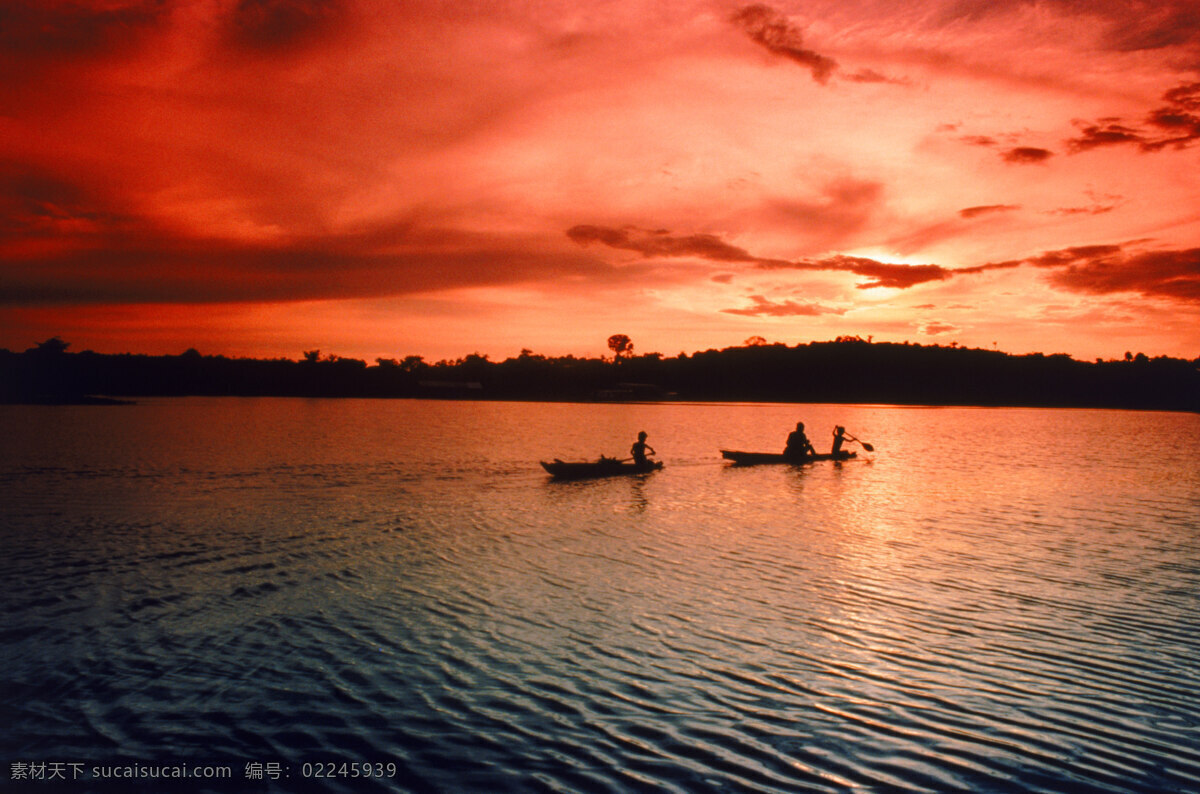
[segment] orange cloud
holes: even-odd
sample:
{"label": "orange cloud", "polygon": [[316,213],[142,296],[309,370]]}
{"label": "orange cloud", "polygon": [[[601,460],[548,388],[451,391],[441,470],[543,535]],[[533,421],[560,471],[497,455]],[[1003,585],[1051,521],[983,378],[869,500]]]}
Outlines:
{"label": "orange cloud", "polygon": [[826,314],[844,315],[847,309],[839,309],[826,306],[813,302],[807,302],[799,303],[792,300],[772,301],[761,295],[751,295],[752,306],[739,309],[722,309],[722,313],[755,317],[795,317],[802,316],[813,317]]}

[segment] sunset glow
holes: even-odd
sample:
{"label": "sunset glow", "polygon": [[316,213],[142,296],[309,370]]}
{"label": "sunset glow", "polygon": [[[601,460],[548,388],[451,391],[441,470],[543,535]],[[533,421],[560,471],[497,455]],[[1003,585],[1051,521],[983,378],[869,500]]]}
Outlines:
{"label": "sunset glow", "polygon": [[1200,24],[1194,1],[882,2],[875,0],[745,3],[703,2],[379,3],[363,0],[21,1],[0,9],[0,347],[19,351],[56,334],[78,349],[297,358],[308,348],[368,359],[416,354],[435,360],[479,352],[500,360],[526,347],[547,355],[600,355],[612,333],[629,334],[638,352],[686,352],[740,344],[751,335],[789,344],[844,336],[1115,358],[1130,350],[1188,358],[1200,355]]}

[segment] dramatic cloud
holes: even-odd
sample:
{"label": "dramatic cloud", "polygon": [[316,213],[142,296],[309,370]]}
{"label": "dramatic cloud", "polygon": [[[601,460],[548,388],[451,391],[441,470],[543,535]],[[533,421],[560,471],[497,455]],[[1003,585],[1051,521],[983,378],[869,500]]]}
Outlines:
{"label": "dramatic cloud", "polygon": [[1042,268],[1070,266],[1085,261],[1104,261],[1116,256],[1121,253],[1122,249],[1121,245],[1104,244],[1100,245],[1079,246],[1045,252],[1037,256],[1026,259],[1025,263]]}
{"label": "dramatic cloud", "polygon": [[1153,297],[1161,297],[1200,305],[1200,250],[1124,252],[1118,246],[1095,246],[1047,253],[1031,263],[1041,266],[1048,260],[1061,268],[1051,276],[1051,281],[1058,286],[1075,291],[1096,294],[1131,292]]}
{"label": "dramatic cloud", "polygon": [[801,31],[792,25],[784,15],[765,5],[751,5],[741,9],[733,15],[732,20],[755,42],[774,54],[801,64],[810,70],[814,80],[824,85],[838,66],[835,60],[803,47]]}
{"label": "dramatic cloud", "polygon": [[239,302],[273,300],[287,301],[408,294],[456,287],[522,283],[554,277],[606,283],[634,275],[565,249],[555,241],[425,225],[412,220],[383,222],[337,233],[280,235],[261,239],[188,233],[122,207],[109,196],[46,171],[0,162],[0,305],[45,304]]}
{"label": "dramatic cloud", "polygon": [[1052,271],[1048,279],[1053,285],[1072,291],[1097,295],[1126,292],[1138,293],[1150,297],[1168,298],[1181,303],[1200,304],[1200,249],[1170,250],[1127,250],[1125,245],[1102,244],[1051,250],[1025,259],[984,265],[979,268],[965,268],[954,271],[963,274],[986,269],[1010,268],[1025,265]]}
{"label": "dramatic cloud", "polygon": [[789,263],[763,262],[759,263],[760,267],[771,269],[786,268],[800,270],[827,271],[842,271],[869,278],[869,280],[856,286],[860,289],[868,289],[882,287],[904,289],[926,282],[943,280],[953,275],[953,271],[934,264],[909,265],[885,263],[866,258],[840,255],[816,261],[804,261]]}
{"label": "dramatic cloud", "polygon": [[469,245],[465,239],[452,251],[415,244],[382,255],[363,238],[291,240],[286,248],[252,247],[219,240],[198,239],[186,242],[173,237],[154,238],[144,233],[123,245],[111,240],[104,249],[63,252],[7,267],[5,279],[0,284],[0,305],[123,303],[220,303],[361,298],[413,294],[457,288],[521,284],[555,278],[570,282],[603,286],[636,281],[635,273],[606,266],[588,258],[517,245],[513,240],[479,238]]}
{"label": "dramatic cloud", "polygon": [[757,260],[744,250],[728,244],[713,235],[702,234],[674,237],[664,230],[653,231],[641,230],[630,227],[618,229],[589,225],[578,225],[567,230],[567,237],[582,245],[598,242],[613,248],[635,251],[646,257],[694,257],[716,261],[743,262]]}
{"label": "dramatic cloud", "polygon": [[[758,269],[777,270],[847,272],[868,279],[857,285],[858,289],[886,288],[905,289],[929,282],[943,281],[955,277],[1028,266],[1059,271],[1050,278],[1053,284],[1071,290],[1096,294],[1129,291],[1188,302],[1200,301],[1200,249],[1168,252],[1126,252],[1121,245],[1105,244],[1052,250],[1024,259],[953,268],[932,264],[908,265],[882,262],[868,258],[840,255],[814,260],[789,260],[759,258],[712,235],[673,236],[665,230],[647,231],[580,225],[570,229],[567,235],[580,244],[598,242],[614,248],[635,251],[647,258],[691,257],[723,262],[745,262]],[[757,295],[754,308],[728,312],[733,313],[782,316],[820,313],[810,304],[772,304]],[[964,217],[1018,209],[1007,204],[963,209]]]}
{"label": "dramatic cloud", "polygon": [[812,302],[799,303],[792,300],[772,301],[761,295],[751,295],[752,306],[739,309],[721,309],[723,313],[746,316],[763,317],[796,317],[800,316],[813,317],[827,314],[844,315],[846,310],[829,307]]}
{"label": "dramatic cloud", "polygon": [[745,262],[759,269],[776,270],[848,272],[869,279],[856,287],[863,289],[884,287],[904,289],[927,282],[944,280],[958,274],[973,274],[995,269],[1013,267],[1017,263],[997,263],[957,269],[950,269],[934,264],[911,265],[880,262],[869,258],[839,255],[813,260],[789,260],[757,257],[742,249],[728,244],[713,235],[696,235],[674,236],[665,230],[651,231],[612,228],[580,224],[568,230],[568,237],[583,245],[596,242],[615,248],[635,251],[646,257],[691,257],[723,262]]}

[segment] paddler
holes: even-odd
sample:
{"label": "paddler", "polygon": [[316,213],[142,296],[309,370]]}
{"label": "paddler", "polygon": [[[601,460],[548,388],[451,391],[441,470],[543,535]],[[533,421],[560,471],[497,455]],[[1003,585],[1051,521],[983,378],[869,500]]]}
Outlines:
{"label": "paddler", "polygon": [[842,445],[846,439],[845,427],[841,426],[835,426],[833,433],[833,440],[831,454],[836,457],[840,454]]}
{"label": "paddler", "polygon": [[816,455],[815,450],[805,433],[803,422],[798,422],[794,431],[789,434],[787,440],[783,454],[789,459],[794,460],[802,459],[810,455]]}
{"label": "paddler", "polygon": [[647,433],[644,431],[640,431],[637,440],[631,447],[631,454],[636,465],[641,466],[647,465],[648,462],[646,457],[647,451],[650,454],[657,454],[655,450],[646,443]]}

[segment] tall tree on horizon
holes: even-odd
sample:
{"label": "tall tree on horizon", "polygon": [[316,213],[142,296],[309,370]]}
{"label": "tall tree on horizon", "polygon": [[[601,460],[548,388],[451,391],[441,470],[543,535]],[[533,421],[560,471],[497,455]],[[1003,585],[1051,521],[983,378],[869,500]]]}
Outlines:
{"label": "tall tree on horizon", "polygon": [[614,334],[608,338],[607,343],[608,347],[613,351],[615,361],[619,362],[624,358],[631,356],[634,346],[629,336],[624,334]]}

